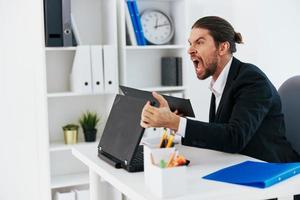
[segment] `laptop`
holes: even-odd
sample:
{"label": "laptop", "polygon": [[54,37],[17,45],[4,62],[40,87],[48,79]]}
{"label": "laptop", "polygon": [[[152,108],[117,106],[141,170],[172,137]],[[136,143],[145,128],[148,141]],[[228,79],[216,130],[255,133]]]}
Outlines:
{"label": "laptop", "polygon": [[98,147],[98,156],[103,160],[117,168],[123,168],[129,172],[136,172],[143,171],[144,168],[143,163],[143,146],[139,145],[145,129],[140,126],[140,122],[141,114],[143,108],[147,101],[148,100],[132,97],[130,96],[116,95],[115,99],[108,118],[100,141]]}
{"label": "laptop", "polygon": [[[190,100],[188,99],[181,98],[164,95],[162,95],[167,101],[169,105],[171,111],[174,112],[175,110],[179,110],[177,111],[184,116],[192,117],[196,117],[195,116]],[[141,90],[120,85],[119,87],[124,94],[125,95],[134,97],[139,98],[145,99],[150,101],[156,105],[159,105],[158,101],[153,97],[152,92]]]}

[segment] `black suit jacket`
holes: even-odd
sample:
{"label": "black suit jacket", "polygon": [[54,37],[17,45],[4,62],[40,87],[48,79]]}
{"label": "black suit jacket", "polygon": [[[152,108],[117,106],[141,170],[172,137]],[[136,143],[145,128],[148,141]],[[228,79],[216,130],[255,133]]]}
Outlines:
{"label": "black suit jacket", "polygon": [[233,58],[224,90],[215,117],[210,112],[210,121],[209,123],[187,119],[187,123],[185,136],[182,140],[182,144],[192,146],[217,150],[226,152],[242,154],[270,162],[285,162],[300,161],[300,157],[292,148],[285,136],[285,130],[284,117],[281,110],[281,101],[276,89],[261,70],[254,65],[240,62],[237,58]]}

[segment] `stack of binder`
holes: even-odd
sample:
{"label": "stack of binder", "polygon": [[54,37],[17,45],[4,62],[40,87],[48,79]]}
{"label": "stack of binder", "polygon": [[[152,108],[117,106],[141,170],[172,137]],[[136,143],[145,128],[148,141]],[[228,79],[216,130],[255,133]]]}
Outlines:
{"label": "stack of binder", "polygon": [[131,45],[137,45],[142,46],[146,45],[146,41],[144,35],[141,23],[139,12],[136,0],[125,0],[126,5],[125,6],[126,26],[130,41]]}
{"label": "stack of binder", "polygon": [[161,60],[161,82],[162,86],[182,86],[182,58],[180,57],[162,57]]}
{"label": "stack of binder", "polygon": [[118,74],[117,67],[118,69],[117,60],[117,50],[115,46],[109,45],[94,45],[90,46],[86,45],[84,46],[78,46],[76,52],[73,63],[72,70],[70,75],[71,87],[71,91],[75,93],[81,93],[85,94],[96,93],[117,93],[118,89]]}
{"label": "stack of binder", "polygon": [[71,0],[44,0],[45,25],[45,30],[46,46],[49,47],[71,46],[75,46],[77,45],[74,36],[72,28],[71,17]]}
{"label": "stack of binder", "polygon": [[298,174],[299,174],[300,170],[300,163],[267,163],[261,162],[247,161],[239,164],[235,165],[225,168],[203,177],[205,179],[243,185],[261,188],[265,188],[273,185]]}

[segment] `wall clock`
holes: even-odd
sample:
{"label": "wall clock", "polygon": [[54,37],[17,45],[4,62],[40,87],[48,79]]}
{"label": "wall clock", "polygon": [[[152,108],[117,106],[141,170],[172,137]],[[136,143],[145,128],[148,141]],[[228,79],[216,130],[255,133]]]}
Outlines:
{"label": "wall clock", "polygon": [[141,13],[141,21],[144,34],[146,40],[151,44],[160,45],[169,43],[172,39],[174,35],[174,25],[171,19],[167,14],[162,11],[157,10],[153,9],[147,9]]}

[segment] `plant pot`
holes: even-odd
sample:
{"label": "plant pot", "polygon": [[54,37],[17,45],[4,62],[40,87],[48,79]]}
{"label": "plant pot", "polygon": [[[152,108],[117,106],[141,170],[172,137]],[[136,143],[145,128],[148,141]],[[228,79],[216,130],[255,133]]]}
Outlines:
{"label": "plant pot", "polygon": [[85,141],[88,142],[93,142],[97,139],[96,138],[97,129],[93,128],[94,129],[83,129]]}
{"label": "plant pot", "polygon": [[78,131],[76,130],[64,130],[64,140],[65,144],[76,144],[78,139]]}
{"label": "plant pot", "polygon": [[67,144],[76,144],[78,140],[78,130],[79,126],[74,124],[68,124],[62,127],[64,134],[64,143]]}

